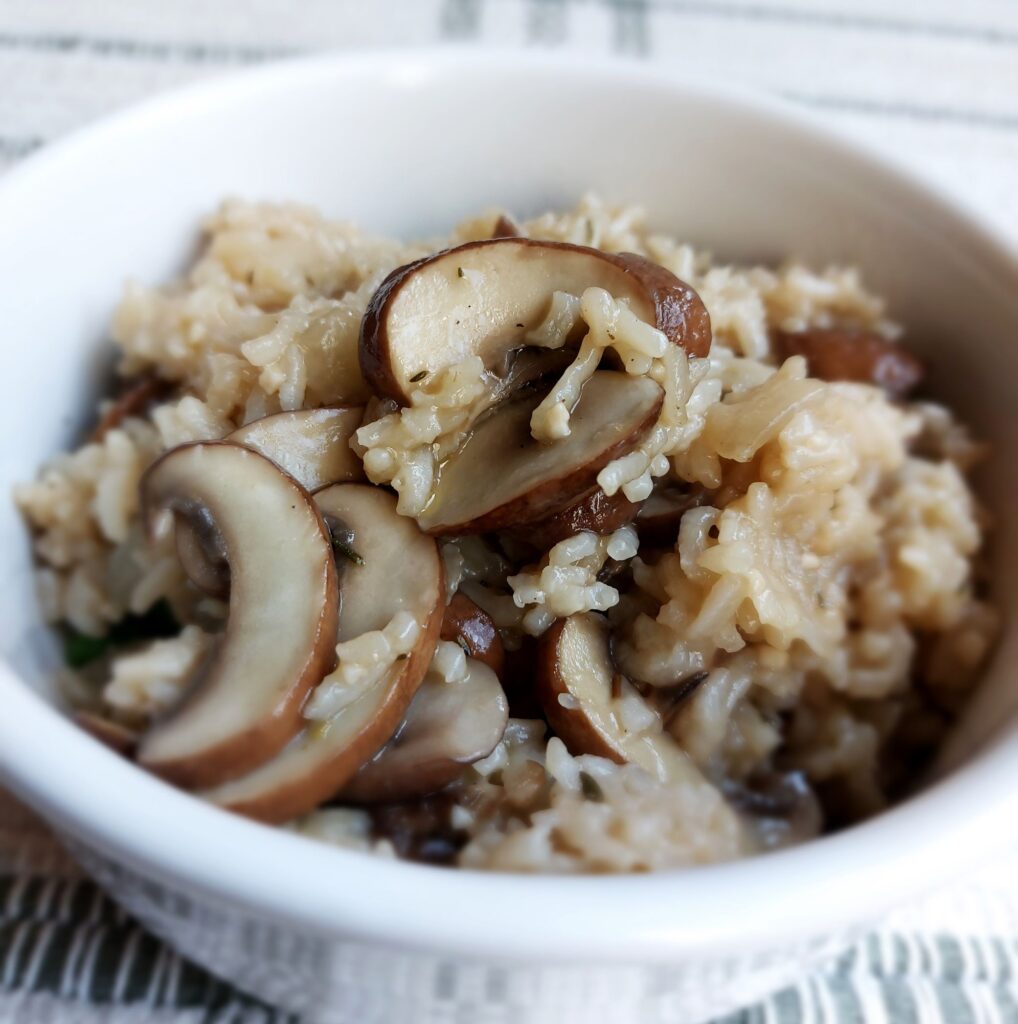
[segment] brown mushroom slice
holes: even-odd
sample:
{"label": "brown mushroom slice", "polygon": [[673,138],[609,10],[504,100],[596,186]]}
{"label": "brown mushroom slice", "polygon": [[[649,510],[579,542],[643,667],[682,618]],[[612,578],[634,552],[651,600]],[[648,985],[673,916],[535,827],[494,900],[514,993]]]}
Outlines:
{"label": "brown mushroom slice", "polygon": [[598,485],[572,504],[548,517],[532,523],[512,532],[518,539],[526,541],[537,549],[546,550],[557,543],[582,531],[592,532],[599,535],[607,535],[632,522],[637,515],[640,506],[626,498],[621,490],[609,497]]}
{"label": "brown mushroom slice", "polygon": [[376,392],[404,404],[409,401],[413,380],[478,355],[488,369],[500,364],[508,352],[524,344],[525,333],[539,324],[555,291],[578,295],[591,286],[600,286],[619,299],[624,299],[637,316],[655,326],[692,355],[703,356],[709,351],[711,336],[709,316],[696,291],[662,267],[633,254],[613,254],[572,244],[523,238],[498,238],[467,243],[396,269],[382,283],[370,301],[362,323],[359,350],[362,374]]}
{"label": "brown mushroom slice", "polygon": [[611,658],[607,625],[603,618],[593,613],[581,613],[559,621],[541,639],[539,644],[537,686],[543,709],[551,727],[573,755],[592,754],[621,763],[635,763],[660,780],[672,780],[689,777],[696,771],[672,737],[663,731],[661,718],[627,681],[618,676]]}
{"label": "brown mushroom slice", "polygon": [[74,721],[86,732],[114,752],[129,758],[133,756],[137,746],[138,733],[120,724],[103,717],[95,712],[79,711],[74,714]]}
{"label": "brown mushroom slice", "polygon": [[176,513],[174,517],[174,540],[178,558],[185,573],[193,584],[208,595],[221,600],[227,600],[230,590],[230,569],[228,556],[223,539],[215,523],[205,509],[196,508],[184,513]]}
{"label": "brown mushroom slice", "polygon": [[300,708],[309,691],[332,666],[338,607],[337,577],[331,545],[321,516],[309,495],[268,459],[240,446],[219,442],[181,445],[154,462],[141,481],[142,517],[151,535],[166,511],[185,516],[200,512],[214,522],[229,561],[231,584],[229,617],[225,633],[200,681],[179,706],[142,737],[138,752],[139,764],[185,787],[205,787],[239,776],[277,754],[301,727]]}
{"label": "brown mushroom slice", "polygon": [[505,238],[515,238],[524,237],[525,233],[521,226],[508,214],[503,213],[499,215],[493,227],[491,237],[492,239]]}
{"label": "brown mushroom slice", "polygon": [[[269,459],[307,490],[313,492],[331,484],[364,479],[363,465],[350,446],[351,437],[362,422],[364,410],[360,405],[281,412],[255,420],[232,432],[225,440],[251,449]],[[177,554],[188,577],[202,592],[224,600],[229,594],[229,568],[222,541],[209,517],[177,516],[175,539]]]}
{"label": "brown mushroom slice", "polygon": [[418,518],[422,528],[433,534],[450,535],[483,532],[517,526],[547,517],[569,506],[595,486],[597,475],[606,464],[634,448],[655,422],[663,399],[662,389],[650,378],[600,370],[587,382],[571,417],[571,435],[546,445],[531,438],[529,418],[542,396],[528,395],[502,405],[479,422],[464,445],[442,465],[432,499]]}
{"label": "brown mushroom slice", "polygon": [[118,428],[125,419],[145,414],[151,405],[168,394],[173,388],[173,383],[154,376],[144,375],[125,383],[124,390],[114,398],[96,425],[90,437],[91,442],[102,442],[109,431]]}
{"label": "brown mushroom slice", "polygon": [[827,381],[851,381],[872,384],[881,388],[894,398],[903,398],[921,382],[925,372],[923,363],[911,352],[874,331],[858,328],[810,328],[802,331],[777,333],[774,346],[780,359],[786,359],[795,354],[806,357],[809,375]]}
{"label": "brown mushroom slice", "polygon": [[505,653],[499,632],[490,616],[462,592],[456,592],[445,609],[439,638],[457,643],[463,650],[466,656],[484,663],[500,678],[504,670]]}
{"label": "brown mushroom slice", "polygon": [[251,422],[232,432],[225,440],[253,449],[271,460],[307,490],[313,492],[332,484],[364,480],[362,462],[350,446],[350,439],[363,421],[364,410],[361,406],[301,410],[274,414]]}
{"label": "brown mushroom slice", "polygon": [[474,658],[467,658],[467,678],[457,682],[449,682],[430,674],[415,695],[399,732],[373,759],[364,764],[340,794],[340,799],[361,803],[402,800],[426,795],[441,789],[458,778],[465,766],[489,755],[502,737],[508,720],[508,703],[497,676],[489,666]]}
{"label": "brown mushroom slice", "polygon": [[320,492],[315,498],[326,517],[342,527],[349,552],[356,552],[356,561],[341,557],[339,643],[344,643],[370,631],[383,630],[400,610],[409,612],[420,627],[413,649],[385,675],[326,722],[305,722],[305,728],[276,758],[247,775],[199,794],[215,804],[263,821],[282,822],[309,811],[332,796],[390,739],[401,723],[429,665],[437,642],[445,606],[442,565],[435,541],[421,533],[413,519],[397,515],[395,498],[388,492],[370,485],[340,484]]}
{"label": "brown mushroom slice", "polygon": [[682,486],[666,485],[654,491],[643,501],[636,516],[635,526],[641,542],[649,546],[673,547],[677,540],[682,517],[690,509],[703,503],[705,495],[702,488],[690,485]]}

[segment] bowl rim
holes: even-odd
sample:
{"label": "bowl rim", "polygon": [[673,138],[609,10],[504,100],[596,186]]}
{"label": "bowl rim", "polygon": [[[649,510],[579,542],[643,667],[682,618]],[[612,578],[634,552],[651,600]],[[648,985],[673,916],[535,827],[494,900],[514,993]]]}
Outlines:
{"label": "bowl rim", "polygon": [[[90,738],[1,663],[0,684],[9,704],[0,718],[0,778],[62,830],[141,874],[198,893],[211,905],[234,905],[317,933],[414,948],[520,960],[657,961],[756,949],[856,925],[1018,841],[1018,732],[1011,730],[977,758],[911,800],[852,829],[798,847],[729,863],[642,876],[522,875],[434,868],[341,849],[242,819],[203,803],[138,770]],[[0,179],[0,213],[47,184],[47,174],[132,132],[140,122],[187,116],[188,110],[318,79],[335,82],[353,74],[423,86],[448,74],[580,76],[713,103],[820,146],[850,163],[852,171],[932,211],[986,263],[1018,282],[1018,251],[996,226],[930,182],[918,179],[895,160],[841,134],[794,107],[726,85],[706,85],[637,61],[451,47],[318,54],[235,71],[164,93],[74,132],[35,154]],[[81,786],[82,777],[103,783]]]}

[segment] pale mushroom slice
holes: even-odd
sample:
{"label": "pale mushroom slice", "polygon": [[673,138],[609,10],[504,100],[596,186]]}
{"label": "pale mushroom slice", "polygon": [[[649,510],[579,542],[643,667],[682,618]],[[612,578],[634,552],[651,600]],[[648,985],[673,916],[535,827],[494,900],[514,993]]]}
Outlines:
{"label": "pale mushroom slice", "polygon": [[571,244],[523,238],[498,238],[471,242],[421,259],[392,272],[374,293],[362,321],[359,352],[362,374],[377,393],[407,404],[414,380],[477,355],[488,369],[498,365],[508,352],[525,344],[525,334],[539,324],[555,291],[579,295],[590,286],[602,287],[616,298],[627,301],[634,314],[657,328],[692,355],[705,356],[712,340],[709,316],[696,291],[662,267],[634,254],[614,254]]}
{"label": "pale mushroom slice", "polygon": [[364,764],[339,795],[342,800],[361,803],[384,802],[414,798],[440,790],[460,776],[464,767],[490,754],[501,739],[508,721],[508,703],[497,676],[488,665],[474,658],[467,658],[466,679],[449,681],[430,673],[415,696],[399,731],[373,759]]}
{"label": "pale mushroom slice", "polygon": [[397,515],[395,499],[389,492],[369,485],[340,484],[320,492],[315,498],[335,533],[341,536],[339,629],[332,642],[344,643],[369,632],[383,630],[399,612],[409,612],[419,629],[411,651],[355,699],[326,721],[305,723],[305,728],[277,757],[245,776],[199,794],[217,805],[266,822],[282,822],[303,814],[335,795],[363,764],[379,751],[399,727],[431,661],[439,635],[445,604],[442,565],[435,541],[421,532],[413,519]]}
{"label": "pale mushroom slice", "polygon": [[611,371],[597,371],[586,384],[570,419],[571,435],[546,445],[531,437],[530,418],[542,396],[529,395],[500,405],[477,424],[465,444],[442,464],[432,498],[418,518],[423,530],[438,535],[477,533],[517,526],[547,517],[568,506],[593,488],[599,471],[611,461],[634,448],[655,422],[663,400],[663,390],[650,378]]}
{"label": "pale mushroom slice", "polygon": [[201,678],[176,709],[144,735],[137,750],[140,765],[184,787],[206,787],[240,775],[277,754],[301,727],[300,708],[308,693],[332,665],[338,612],[337,576],[330,541],[318,509],[307,493],[269,460],[248,449],[219,441],[183,445],[170,451],[149,468],[141,482],[142,518],[152,536],[168,510],[179,516],[199,514],[213,521],[229,561],[231,584],[229,616],[225,632]]}
{"label": "pale mushroom slice", "polygon": [[696,769],[672,737],[664,731],[661,716],[649,706],[635,688],[616,672],[611,657],[607,622],[595,613],[581,613],[559,621],[540,639],[538,657],[537,686],[543,709],[550,725],[572,754],[593,754],[621,763],[635,763],[660,780],[667,781],[695,777]]}
{"label": "pale mushroom slice", "polygon": [[[350,446],[351,437],[363,421],[363,406],[352,406],[301,410],[277,413],[252,421],[229,434],[224,440],[252,449],[267,458],[292,477],[307,491],[312,492],[335,483],[364,480],[363,464]],[[229,567],[222,541],[213,522],[207,517],[178,517],[175,530],[176,551],[186,574],[199,589],[213,597],[224,599],[229,595]]]}
{"label": "pale mushroom slice", "polygon": [[230,592],[230,565],[223,538],[215,522],[204,508],[191,508],[185,514],[177,513],[174,517],[174,539],[177,556],[186,575],[195,586],[209,596],[226,601]]}
{"label": "pale mushroom slice", "polygon": [[313,492],[335,483],[360,481],[364,479],[363,463],[350,446],[350,440],[363,421],[364,406],[351,406],[300,410],[273,414],[251,422],[232,432],[225,440],[253,449],[271,460],[307,490]]}

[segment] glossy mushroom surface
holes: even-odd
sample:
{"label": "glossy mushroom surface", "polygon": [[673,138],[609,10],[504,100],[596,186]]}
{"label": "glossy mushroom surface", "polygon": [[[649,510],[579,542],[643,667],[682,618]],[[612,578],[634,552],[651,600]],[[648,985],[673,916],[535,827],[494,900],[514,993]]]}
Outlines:
{"label": "glossy mushroom surface", "polygon": [[414,380],[479,355],[487,368],[498,366],[508,352],[525,344],[525,334],[540,322],[555,291],[577,295],[595,285],[628,302],[634,313],[693,355],[706,356],[711,341],[710,319],[696,291],[662,267],[634,254],[614,254],[571,244],[513,237],[472,242],[431,255],[393,271],[374,294],[364,317],[360,338],[361,371],[375,392],[403,404],[409,402]]}
{"label": "glossy mushroom surface", "polygon": [[397,731],[430,663],[440,631],[444,607],[444,587],[442,566],[434,540],[422,534],[412,519],[397,515],[393,495],[369,485],[340,484],[316,494],[317,503],[335,531],[342,528],[344,552],[338,553],[341,613],[333,643],[345,644],[367,633],[384,630],[400,612],[409,613],[418,629],[411,648],[333,715],[325,720],[305,721],[299,735],[276,757],[247,775],[200,794],[209,801],[259,820],[281,822],[305,813],[332,797]]}
{"label": "glossy mushroom surface", "polygon": [[274,756],[301,727],[300,707],[310,690],[333,665],[339,587],[330,541],[317,506],[300,486],[263,456],[233,444],[210,442],[184,445],[170,451],[148,468],[141,485],[142,517],[150,533],[154,533],[167,512],[179,517],[206,516],[216,525],[230,569],[230,606],[227,626],[211,660],[181,704],[143,736],[137,753],[140,765],[188,788],[208,786],[239,776]]}

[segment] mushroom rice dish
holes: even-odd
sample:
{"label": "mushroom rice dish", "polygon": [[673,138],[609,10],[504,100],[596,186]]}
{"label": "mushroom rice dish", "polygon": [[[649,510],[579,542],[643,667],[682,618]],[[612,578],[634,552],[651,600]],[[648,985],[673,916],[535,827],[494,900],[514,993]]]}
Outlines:
{"label": "mushroom rice dish", "polygon": [[449,237],[403,245],[294,205],[228,201],[205,221],[202,251],[185,276],[165,286],[130,282],[113,319],[117,380],[81,448],[57,457],[14,495],[33,533],[41,606],[65,645],[61,689],[80,726],[143,769],[224,809],[346,847],[458,867],[538,872],[635,872],[713,863],[802,841],[869,817],[914,790],[973,689],[998,627],[979,566],[986,520],[966,480],[981,451],[948,409],[923,397],[923,365],[854,268],[732,266],[648,228],[640,211],[585,198],[574,211],[520,221],[494,210],[460,224]]}

